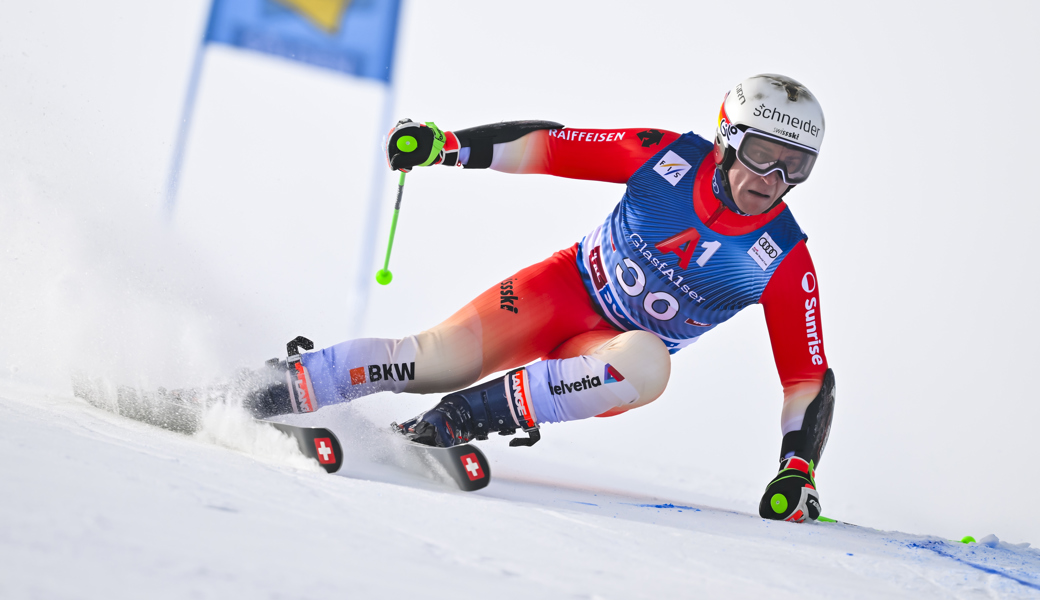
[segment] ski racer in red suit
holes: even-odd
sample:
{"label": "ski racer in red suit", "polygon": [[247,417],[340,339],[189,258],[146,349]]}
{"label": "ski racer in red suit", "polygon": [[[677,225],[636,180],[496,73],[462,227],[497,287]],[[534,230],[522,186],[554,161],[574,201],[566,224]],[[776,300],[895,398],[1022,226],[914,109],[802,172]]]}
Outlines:
{"label": "ski racer in red suit", "polygon": [[[508,173],[533,173],[626,184],[620,203],[577,244],[500,281],[437,327],[402,339],[355,339],[315,352],[289,356],[286,384],[272,386],[251,400],[257,415],[307,411],[381,391],[422,393],[449,392],[434,408],[396,427],[415,442],[444,447],[523,429],[529,436],[512,440],[511,445],[535,444],[543,424],[619,414],[656,400],[666,388],[673,354],[752,303],[762,303],[784,394],[779,474],[769,484],[760,504],[761,517],[794,521],[815,520],[821,512],[814,475],[828,436],[835,391],[834,378],[824,354],[818,282],[805,237],[782,198],[810,175],[824,135],[824,115],[814,96],[800,83],[779,75],[756,75],[735,86],[724,99],[713,144],[697,136],[656,129],[574,129],[546,121],[515,121],[453,131],[403,120],[389,132],[386,157],[392,169],[404,171],[430,165],[493,169]],[[505,375],[468,389],[476,381],[505,370]]]}

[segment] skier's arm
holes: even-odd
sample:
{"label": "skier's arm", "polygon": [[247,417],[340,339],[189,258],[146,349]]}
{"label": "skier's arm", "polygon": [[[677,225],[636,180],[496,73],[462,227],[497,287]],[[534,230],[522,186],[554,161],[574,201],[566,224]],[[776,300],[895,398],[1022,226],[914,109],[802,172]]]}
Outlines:
{"label": "skier's arm", "polygon": [[[443,147],[439,149],[439,156],[424,164],[440,164],[470,168],[487,168],[508,173],[545,174],[578,179],[623,183],[648,159],[679,137],[678,133],[654,129],[568,129],[558,123],[547,121],[513,121],[443,132],[426,127],[420,130],[415,124],[407,124],[400,134],[397,127],[391,133],[388,146],[388,159],[396,168],[399,159],[395,158],[396,135],[443,135]],[[421,140],[418,154],[425,161],[429,151]]]}
{"label": "skier's arm", "polygon": [[525,121],[500,123],[456,131],[460,146],[459,160],[465,168],[490,168],[501,172],[525,174],[545,174],[578,179],[623,183],[644,163],[661,149],[679,137],[678,133],[643,128],[623,129],[568,129],[560,125],[522,133]]}
{"label": "skier's arm", "polygon": [[784,406],[782,414],[782,427],[784,435],[800,428],[806,409],[818,394],[828,365],[824,350],[819,298],[819,289],[813,263],[804,241],[800,241],[774,272],[760,300],[763,306],[775,361],[784,390]]}

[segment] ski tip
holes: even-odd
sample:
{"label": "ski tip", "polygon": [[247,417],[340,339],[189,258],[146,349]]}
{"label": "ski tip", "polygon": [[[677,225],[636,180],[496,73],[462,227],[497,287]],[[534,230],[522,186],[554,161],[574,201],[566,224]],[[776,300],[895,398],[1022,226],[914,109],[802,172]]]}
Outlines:
{"label": "ski tip", "polygon": [[326,435],[321,438],[316,437],[313,441],[315,447],[316,457],[321,467],[325,469],[327,473],[335,473],[340,469],[343,463],[343,451],[338,439],[330,430],[324,430],[320,435]]}
{"label": "ski tip", "polygon": [[315,427],[304,427],[264,420],[258,420],[288,435],[296,441],[299,449],[302,454],[317,461],[324,470],[329,473],[334,473],[339,470],[343,463],[343,454],[342,447],[338,439],[332,431],[325,428]]}
{"label": "ski tip", "polygon": [[976,539],[969,535],[968,535],[959,540],[960,543],[968,544],[969,543],[976,543]]}
{"label": "ski tip", "polygon": [[487,486],[491,479],[491,469],[486,457],[481,450],[468,444],[463,444],[445,448],[424,445],[409,441],[407,446],[413,451],[431,457],[441,465],[446,473],[461,491],[470,492],[480,490]]}
{"label": "ski tip", "polygon": [[461,471],[456,466],[456,481],[462,491],[476,491],[487,486],[491,479],[491,471],[490,466],[485,456],[479,449],[468,444],[454,447],[453,457],[458,461]]}

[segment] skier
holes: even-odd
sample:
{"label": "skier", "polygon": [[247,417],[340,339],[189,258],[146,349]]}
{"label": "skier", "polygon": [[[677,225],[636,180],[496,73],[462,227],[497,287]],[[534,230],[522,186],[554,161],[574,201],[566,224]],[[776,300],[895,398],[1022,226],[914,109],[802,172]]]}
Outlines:
{"label": "skier", "polygon": [[[810,175],[824,137],[824,116],[817,100],[801,83],[780,75],[757,75],[738,84],[724,97],[714,141],[659,129],[573,129],[548,121],[515,121],[452,131],[403,119],[389,133],[386,154],[391,169],[403,171],[434,165],[549,175],[626,184],[626,192],[610,215],[575,245],[502,280],[438,326],[402,339],[355,339],[315,352],[290,351],[289,361],[281,363],[285,380],[255,394],[250,405],[258,416],[311,410],[378,392],[448,393],[435,407],[395,427],[415,442],[444,447],[523,430],[529,437],[511,440],[511,445],[534,445],[544,424],[620,414],[651,402],[663,393],[670,375],[670,356],[754,302],[762,304],[784,393],[779,473],[768,485],[759,507],[762,518],[796,521],[815,520],[821,512],[814,476],[829,433],[835,389],[823,348],[818,282],[804,235],[782,198]],[[470,388],[474,382],[504,370],[506,374]]]}

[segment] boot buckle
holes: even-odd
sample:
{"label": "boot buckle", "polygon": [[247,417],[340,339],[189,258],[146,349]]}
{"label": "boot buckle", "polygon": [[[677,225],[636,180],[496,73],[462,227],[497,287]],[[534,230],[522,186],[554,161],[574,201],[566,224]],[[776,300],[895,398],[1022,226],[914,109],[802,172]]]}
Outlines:
{"label": "boot buckle", "polygon": [[541,438],[538,426],[531,428],[525,428],[524,431],[530,437],[524,438],[515,438],[509,441],[509,447],[516,447],[525,446],[530,447],[537,443]]}

